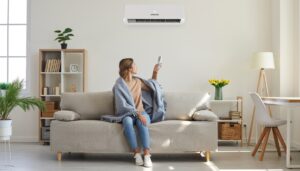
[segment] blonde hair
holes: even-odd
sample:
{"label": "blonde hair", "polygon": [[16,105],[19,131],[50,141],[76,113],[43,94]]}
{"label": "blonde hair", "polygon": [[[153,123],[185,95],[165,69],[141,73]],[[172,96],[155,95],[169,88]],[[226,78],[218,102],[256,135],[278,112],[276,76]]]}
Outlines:
{"label": "blonde hair", "polygon": [[129,74],[129,70],[132,66],[132,65],[134,62],[135,61],[131,58],[126,58],[122,59],[119,63],[119,75],[123,78],[124,78]]}

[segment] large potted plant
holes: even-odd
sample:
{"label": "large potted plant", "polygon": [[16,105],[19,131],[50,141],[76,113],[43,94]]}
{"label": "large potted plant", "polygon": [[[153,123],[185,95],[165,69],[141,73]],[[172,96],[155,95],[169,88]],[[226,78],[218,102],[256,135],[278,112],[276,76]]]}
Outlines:
{"label": "large potted plant", "polygon": [[21,97],[20,94],[23,87],[23,81],[16,80],[9,84],[5,95],[6,96],[0,96],[0,140],[9,140],[12,134],[12,120],[8,118],[14,108],[18,106],[19,107],[25,111],[32,109],[35,107],[39,108],[40,110],[44,110],[45,106],[44,102],[39,99],[32,97]]}
{"label": "large potted plant", "polygon": [[61,44],[61,48],[64,49],[68,48],[67,47],[67,45],[66,41],[71,40],[71,37],[75,35],[70,32],[74,31],[70,28],[65,28],[65,30],[64,31],[58,30],[53,31],[58,34],[57,38],[54,40],[56,40]]}
{"label": "large potted plant", "polygon": [[0,83],[0,96],[5,96],[6,92],[8,88],[8,85],[10,84],[4,83]]}

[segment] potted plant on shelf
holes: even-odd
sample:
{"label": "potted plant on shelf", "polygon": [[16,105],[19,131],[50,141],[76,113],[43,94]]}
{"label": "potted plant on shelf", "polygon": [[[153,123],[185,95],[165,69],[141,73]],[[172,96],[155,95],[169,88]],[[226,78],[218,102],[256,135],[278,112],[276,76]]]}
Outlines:
{"label": "potted plant on shelf", "polygon": [[0,96],[5,96],[7,90],[9,85],[8,83],[0,83]]}
{"label": "potted plant on shelf", "polygon": [[39,99],[32,97],[20,97],[20,94],[22,90],[23,86],[23,81],[19,81],[18,79],[9,84],[5,95],[6,96],[0,96],[0,140],[9,140],[12,134],[12,120],[8,118],[10,114],[13,109],[18,106],[25,111],[32,109],[35,107],[39,108],[40,110],[44,110],[45,106],[44,102]]}
{"label": "potted plant on shelf", "polygon": [[70,32],[74,31],[70,28],[65,28],[65,30],[64,31],[58,30],[53,31],[58,34],[57,38],[54,40],[57,40],[61,45],[61,49],[66,49],[67,47],[67,45],[66,41],[71,40],[70,36],[71,37],[75,35]]}

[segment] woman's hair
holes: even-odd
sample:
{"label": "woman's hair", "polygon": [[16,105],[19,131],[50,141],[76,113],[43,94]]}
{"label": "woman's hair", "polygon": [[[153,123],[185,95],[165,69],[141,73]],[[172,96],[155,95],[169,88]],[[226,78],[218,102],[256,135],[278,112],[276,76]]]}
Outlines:
{"label": "woman's hair", "polygon": [[132,65],[134,62],[135,61],[131,58],[126,58],[122,59],[119,63],[119,75],[123,78],[124,78],[128,75],[128,71],[132,66]]}

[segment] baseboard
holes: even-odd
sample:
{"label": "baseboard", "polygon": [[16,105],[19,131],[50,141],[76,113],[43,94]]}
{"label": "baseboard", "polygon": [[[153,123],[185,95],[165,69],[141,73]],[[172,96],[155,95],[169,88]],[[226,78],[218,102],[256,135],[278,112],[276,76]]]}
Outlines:
{"label": "baseboard", "polygon": [[11,138],[11,142],[39,142],[38,137],[34,137],[22,136],[12,136]]}

